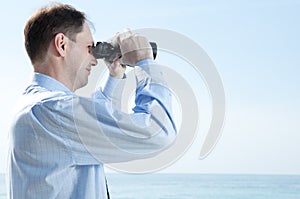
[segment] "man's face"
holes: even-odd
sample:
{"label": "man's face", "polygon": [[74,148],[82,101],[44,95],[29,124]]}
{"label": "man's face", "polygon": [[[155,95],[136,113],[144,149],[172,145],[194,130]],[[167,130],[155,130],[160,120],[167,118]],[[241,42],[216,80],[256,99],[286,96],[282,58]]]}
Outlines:
{"label": "man's face", "polygon": [[88,83],[88,77],[90,73],[91,69],[91,67],[97,65],[97,61],[93,55],[92,54],[92,48],[94,44],[91,33],[90,29],[87,23],[85,22],[83,26],[83,28],[82,32],[78,33],[76,36],[76,42],[73,41],[69,39],[68,55],[66,58],[68,74],[74,83],[73,87],[73,91],[84,86]]}

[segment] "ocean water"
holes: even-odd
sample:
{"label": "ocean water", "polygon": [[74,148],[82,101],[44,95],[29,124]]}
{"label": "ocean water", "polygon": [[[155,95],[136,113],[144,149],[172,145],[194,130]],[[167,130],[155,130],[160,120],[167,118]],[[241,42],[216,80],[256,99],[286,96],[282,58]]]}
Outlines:
{"label": "ocean water", "polygon": [[[107,174],[107,179],[109,186],[110,194],[112,199],[300,199],[300,175],[243,175],[203,174],[152,174],[136,175],[114,174]],[[0,175],[0,199],[4,199],[6,197],[5,188],[5,179],[4,175]]]}

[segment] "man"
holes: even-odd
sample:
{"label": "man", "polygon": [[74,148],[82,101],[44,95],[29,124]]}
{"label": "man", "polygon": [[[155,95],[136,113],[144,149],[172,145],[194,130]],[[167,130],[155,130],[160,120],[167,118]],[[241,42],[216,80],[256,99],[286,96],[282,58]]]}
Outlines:
{"label": "man", "polygon": [[[127,32],[116,36],[116,40],[120,46],[122,55],[121,59],[117,58],[108,67],[110,75],[103,89],[98,89],[90,99],[76,96],[73,92],[87,84],[92,67],[97,65],[97,61],[92,53],[94,43],[91,34],[85,15],[68,5],[56,4],[40,9],[30,17],[24,29],[25,41],[25,46],[34,69],[33,80],[24,92],[20,100],[10,132],[9,169],[9,189],[8,194],[10,198],[35,198],[39,199],[50,198],[76,198],[80,199],[109,198],[103,167],[104,163],[122,162],[137,159],[152,157],[170,145],[175,140],[176,132],[171,112],[170,92],[163,80],[163,75],[155,65],[150,45],[145,37]],[[125,69],[126,65],[135,66],[137,83],[135,105],[133,114],[122,113],[118,108],[122,93],[122,89],[126,80]]]}

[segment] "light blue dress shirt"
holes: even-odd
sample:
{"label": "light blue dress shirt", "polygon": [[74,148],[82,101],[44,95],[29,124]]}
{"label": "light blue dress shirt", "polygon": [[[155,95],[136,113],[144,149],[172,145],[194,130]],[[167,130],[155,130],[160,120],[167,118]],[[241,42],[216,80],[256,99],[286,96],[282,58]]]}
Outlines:
{"label": "light blue dress shirt", "polygon": [[153,157],[171,144],[176,136],[176,128],[172,117],[171,102],[171,93],[164,81],[163,74],[152,60],[142,60],[135,69],[137,83],[134,113],[127,114],[120,111],[120,103],[126,78],[116,79],[109,77],[104,87],[97,90],[91,98],[79,97],[58,81],[46,75],[35,73],[32,82],[22,95],[17,107],[15,117],[11,126],[8,174],[9,175],[8,190],[9,198],[22,199],[55,199],[107,199],[105,177],[103,164],[121,162],[144,158]]}

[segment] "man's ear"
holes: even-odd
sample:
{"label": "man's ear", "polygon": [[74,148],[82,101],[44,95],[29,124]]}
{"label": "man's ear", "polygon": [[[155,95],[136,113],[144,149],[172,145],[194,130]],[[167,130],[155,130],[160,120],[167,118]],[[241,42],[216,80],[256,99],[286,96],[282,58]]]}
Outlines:
{"label": "man's ear", "polygon": [[54,43],[56,51],[57,51],[60,56],[65,57],[66,51],[66,44],[68,39],[63,33],[59,33],[55,36],[54,41]]}

